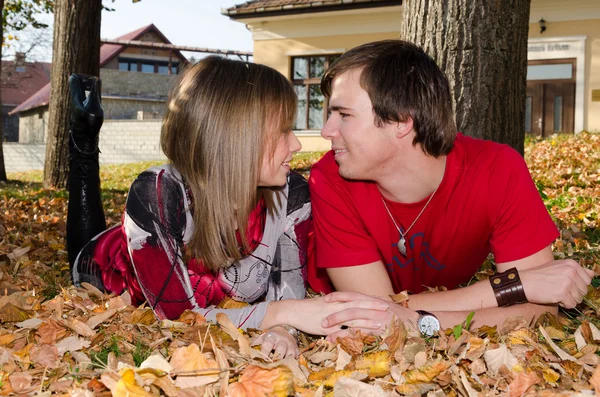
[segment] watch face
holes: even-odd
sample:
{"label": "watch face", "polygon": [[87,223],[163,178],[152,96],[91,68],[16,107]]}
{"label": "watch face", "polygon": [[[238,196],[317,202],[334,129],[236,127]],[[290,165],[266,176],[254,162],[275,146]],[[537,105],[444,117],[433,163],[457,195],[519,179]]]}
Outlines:
{"label": "watch face", "polygon": [[440,330],[440,324],[438,319],[432,315],[423,315],[418,323],[419,329],[424,335],[429,336],[433,336],[436,332]]}

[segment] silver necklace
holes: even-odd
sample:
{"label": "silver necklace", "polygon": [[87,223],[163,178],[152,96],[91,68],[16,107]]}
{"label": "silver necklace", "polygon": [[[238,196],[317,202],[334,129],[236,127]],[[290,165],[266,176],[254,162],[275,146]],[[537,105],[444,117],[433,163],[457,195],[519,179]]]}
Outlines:
{"label": "silver necklace", "polygon": [[444,166],[442,176],[438,184],[422,209],[410,226],[406,230],[403,234],[400,229],[389,209],[382,194],[382,201],[394,225],[398,231],[400,236],[397,246],[399,252],[405,257],[407,256],[406,245],[406,236],[410,230],[416,223],[431,201],[440,186],[443,179],[445,173],[446,163],[446,158],[444,161]]}

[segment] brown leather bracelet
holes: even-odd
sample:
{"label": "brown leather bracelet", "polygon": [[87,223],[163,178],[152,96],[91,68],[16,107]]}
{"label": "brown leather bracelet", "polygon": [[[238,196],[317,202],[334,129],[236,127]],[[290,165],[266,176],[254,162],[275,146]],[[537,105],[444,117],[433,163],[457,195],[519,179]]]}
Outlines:
{"label": "brown leather bracelet", "polygon": [[517,270],[516,268],[512,268],[504,272],[495,274],[489,278],[492,287],[499,307],[504,307],[528,302]]}

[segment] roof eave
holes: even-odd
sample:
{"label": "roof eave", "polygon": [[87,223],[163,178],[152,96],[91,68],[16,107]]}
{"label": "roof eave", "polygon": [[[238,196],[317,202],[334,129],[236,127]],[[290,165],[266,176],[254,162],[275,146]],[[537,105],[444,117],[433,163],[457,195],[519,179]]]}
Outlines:
{"label": "roof eave", "polygon": [[273,7],[266,7],[254,9],[248,11],[240,10],[233,8],[220,10],[222,14],[229,17],[234,20],[238,20],[263,17],[274,17],[278,16],[317,13],[323,12],[338,11],[372,8],[395,6],[402,5],[402,0],[339,0],[339,3],[333,3],[324,4],[318,0],[313,3],[294,5],[285,5]]}

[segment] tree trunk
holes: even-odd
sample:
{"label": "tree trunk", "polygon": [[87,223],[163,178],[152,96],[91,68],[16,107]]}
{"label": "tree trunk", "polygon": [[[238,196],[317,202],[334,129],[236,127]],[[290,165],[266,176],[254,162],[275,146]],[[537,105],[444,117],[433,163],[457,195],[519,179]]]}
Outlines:
{"label": "tree trunk", "polygon": [[54,4],[54,19],[53,52],[51,79],[51,90],[49,110],[48,135],[46,142],[46,155],[44,171],[44,186],[49,187],[66,187],[68,172],[68,132],[70,109],[70,96],[68,80],[71,73],[80,73],[99,76],[100,29],[102,4],[101,0],[56,0]]}
{"label": "tree trunk", "polygon": [[[4,127],[4,125],[1,108],[2,109],[1,97],[0,99],[0,181],[7,181],[3,151]],[[2,48],[3,40],[3,25],[0,20],[0,48]],[[4,11],[4,0],[0,0],[0,10]],[[1,65],[1,56],[0,59],[0,71],[2,70]],[[1,85],[0,88],[1,91]]]}
{"label": "tree trunk", "polygon": [[469,136],[492,140],[510,145],[522,154],[524,150],[524,138],[528,26],[529,22],[530,0],[405,0],[403,4],[404,10],[401,32],[401,37],[420,46],[433,57],[449,79],[454,105],[458,130]]}

